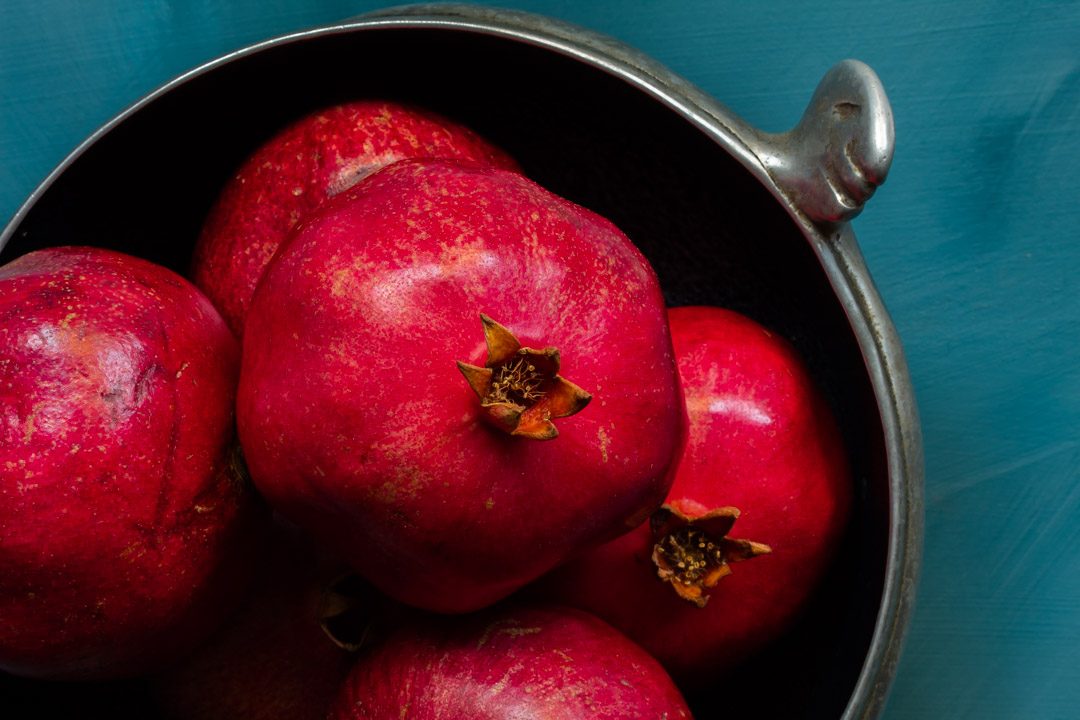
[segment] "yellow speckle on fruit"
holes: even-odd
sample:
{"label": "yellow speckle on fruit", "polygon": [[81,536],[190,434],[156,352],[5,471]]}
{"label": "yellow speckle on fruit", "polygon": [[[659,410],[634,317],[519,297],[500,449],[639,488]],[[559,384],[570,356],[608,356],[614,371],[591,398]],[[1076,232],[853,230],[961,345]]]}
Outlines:
{"label": "yellow speckle on fruit", "polygon": [[23,439],[24,443],[29,443],[34,433],[35,427],[35,415],[37,411],[37,407],[35,406],[26,418],[24,422],[24,434]]}

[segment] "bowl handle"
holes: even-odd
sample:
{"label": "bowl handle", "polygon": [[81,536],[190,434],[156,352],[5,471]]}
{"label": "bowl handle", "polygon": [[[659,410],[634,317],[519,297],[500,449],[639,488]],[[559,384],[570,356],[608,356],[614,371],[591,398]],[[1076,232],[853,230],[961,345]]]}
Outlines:
{"label": "bowl handle", "polygon": [[895,139],[892,111],[880,80],[870,67],[860,61],[848,59],[836,64],[824,75],[799,123],[792,130],[780,134],[754,133],[750,144],[780,189],[797,208],[815,222],[832,223],[847,221],[856,216],[878,186],[884,182],[892,161]]}
{"label": "bowl handle", "polygon": [[608,72],[640,82],[643,77],[665,90],[681,90],[682,98],[697,105],[681,108],[682,113],[703,111],[736,135],[731,141],[743,144],[758,160],[789,203],[815,223],[834,224],[855,218],[878,185],[884,182],[892,160],[894,141],[893,114],[880,80],[871,68],[858,60],[843,60],[829,70],[820,82],[800,122],[789,132],[778,134],[765,133],[745,123],[696,88],[641,53],[607,37],[552,18],[526,12],[451,2],[396,6],[364,14],[356,19],[390,22],[400,18],[421,19],[465,27],[500,28],[529,42],[537,38],[564,46],[568,54],[603,55],[601,66]]}

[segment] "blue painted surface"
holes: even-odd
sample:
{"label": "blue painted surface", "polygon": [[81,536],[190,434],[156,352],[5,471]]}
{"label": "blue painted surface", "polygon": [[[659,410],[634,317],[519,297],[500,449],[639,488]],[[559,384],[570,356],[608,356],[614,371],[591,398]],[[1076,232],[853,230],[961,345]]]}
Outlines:
{"label": "blue painted surface", "polygon": [[[897,149],[892,174],[854,226],[869,264],[905,343],[922,415],[927,464],[926,559],[913,623],[886,718],[1080,718],[1080,284],[1080,179],[1080,4],[1073,2],[775,2],[768,5],[711,2],[507,0],[498,4],[554,15],[611,34],[649,53],[764,129],[781,130],[795,123],[820,75],[841,57],[859,57],[876,69],[886,85],[896,115]],[[306,0],[66,3],[55,0],[5,0],[0,5],[0,220],[5,220],[63,156],[116,112],[182,71],[249,42],[368,11],[385,3]]]}

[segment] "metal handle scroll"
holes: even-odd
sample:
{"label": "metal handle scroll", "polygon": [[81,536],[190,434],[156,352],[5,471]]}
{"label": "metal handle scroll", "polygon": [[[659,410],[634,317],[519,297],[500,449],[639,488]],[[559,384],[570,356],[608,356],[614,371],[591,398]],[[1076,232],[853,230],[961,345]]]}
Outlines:
{"label": "metal handle scroll", "polygon": [[885,181],[892,161],[895,138],[892,111],[880,80],[870,67],[857,60],[844,60],[830,69],[820,82],[803,116],[794,129],[782,134],[757,134],[754,150],[781,189],[801,212],[817,223],[834,223],[847,221],[856,216],[879,185]]}

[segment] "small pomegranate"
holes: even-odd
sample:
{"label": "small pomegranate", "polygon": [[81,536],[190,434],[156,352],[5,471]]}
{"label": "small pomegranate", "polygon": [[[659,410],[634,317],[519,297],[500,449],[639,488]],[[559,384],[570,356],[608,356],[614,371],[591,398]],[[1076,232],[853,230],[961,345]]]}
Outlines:
{"label": "small pomegranate", "polygon": [[0,669],[17,675],[64,679],[109,678],[145,672],[184,651],[209,634],[243,587],[254,504],[236,464],[233,412],[238,365],[237,343],[210,302],[192,285],[170,271],[143,260],[100,249],[67,247],[32,252],[0,268]]}
{"label": "small pomegranate", "polygon": [[[278,720],[325,720],[329,705],[354,660],[350,649],[362,639],[368,612],[340,563],[313,547],[309,539],[296,528],[279,522],[260,558],[255,581],[242,606],[212,638],[182,662],[153,680],[153,693],[165,717],[180,720]],[[339,631],[344,637],[334,639],[330,632]]]}
{"label": "small pomegranate", "polygon": [[[592,611],[632,637],[661,661],[683,687],[692,687],[748,656],[782,633],[805,604],[835,551],[848,516],[853,488],[835,420],[796,353],[786,342],[744,316],[715,307],[682,307],[668,312],[689,418],[688,443],[666,503],[641,529],[596,549],[552,574],[543,584],[543,595]],[[763,555],[758,559],[731,568],[731,563]]]}
{"label": "small pomegranate", "polygon": [[387,102],[361,101],[331,107],[304,117],[273,137],[248,159],[225,188],[206,221],[197,245],[192,268],[193,281],[210,297],[238,337],[242,332],[244,320],[255,286],[272,256],[295,224],[329,197],[336,195],[383,166],[402,159],[429,157],[462,158],[510,169],[517,168],[513,160],[468,129],[427,112]]}
{"label": "small pomegranate", "polygon": [[313,532],[381,590],[407,604],[442,612],[467,612],[490,604],[547,571],[583,547],[613,538],[644,521],[664,498],[683,439],[684,415],[663,304],[655,274],[637,249],[609,222],[548,192],[516,173],[449,161],[402,161],[371,176],[304,221],[267,270],[248,313],[238,405],[240,433],[254,481],[281,513]]}
{"label": "small pomegranate", "polygon": [[560,607],[525,607],[455,619],[435,618],[406,626],[357,664],[343,686],[330,715],[331,720],[513,720],[540,717],[546,720],[661,719],[691,718],[690,710],[670,678],[653,658],[607,624],[584,612]]}

